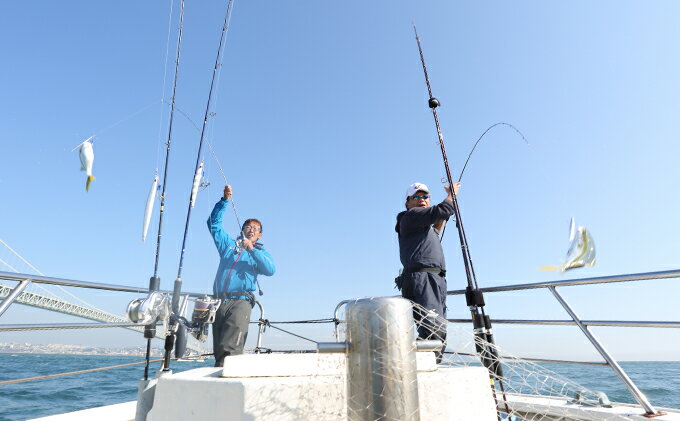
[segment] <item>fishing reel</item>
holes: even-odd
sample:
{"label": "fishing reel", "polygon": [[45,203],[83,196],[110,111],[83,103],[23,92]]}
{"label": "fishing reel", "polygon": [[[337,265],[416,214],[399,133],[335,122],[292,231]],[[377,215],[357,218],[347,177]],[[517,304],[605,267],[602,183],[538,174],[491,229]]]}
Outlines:
{"label": "fishing reel", "polygon": [[222,300],[212,298],[208,296],[204,296],[203,298],[196,299],[195,302],[191,320],[187,327],[192,336],[201,342],[205,342],[208,335],[209,325],[215,321],[216,313]]}
{"label": "fishing reel", "polygon": [[157,291],[153,291],[146,298],[138,298],[130,302],[127,307],[126,313],[128,318],[131,322],[144,325],[148,325],[154,323],[160,319],[163,324],[164,330],[166,329],[170,313],[170,308],[168,296]]}

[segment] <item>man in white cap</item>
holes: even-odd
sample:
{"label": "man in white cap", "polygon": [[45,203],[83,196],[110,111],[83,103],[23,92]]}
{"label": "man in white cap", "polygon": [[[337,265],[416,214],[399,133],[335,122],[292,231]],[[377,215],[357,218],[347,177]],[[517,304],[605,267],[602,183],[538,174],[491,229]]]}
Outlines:
{"label": "man in white cap", "polygon": [[[412,183],[406,191],[406,210],[397,215],[397,223],[395,229],[398,234],[401,262],[404,270],[397,279],[397,285],[404,297],[423,307],[429,314],[423,315],[422,309],[414,309],[414,317],[418,326],[418,336],[422,339],[438,339],[446,343],[446,327],[443,321],[446,317],[446,297],[447,290],[445,261],[438,231],[454,212],[451,189],[445,186],[447,197],[439,204],[431,206],[429,188],[421,183]],[[461,184],[456,182],[453,186],[453,194],[457,194]],[[438,353],[438,363],[441,359],[441,353]]]}

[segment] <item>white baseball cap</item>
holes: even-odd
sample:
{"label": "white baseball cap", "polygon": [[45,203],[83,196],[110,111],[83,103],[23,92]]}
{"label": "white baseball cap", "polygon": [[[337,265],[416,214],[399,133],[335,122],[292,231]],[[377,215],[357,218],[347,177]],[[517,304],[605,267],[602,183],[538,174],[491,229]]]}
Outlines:
{"label": "white baseball cap", "polygon": [[406,192],[406,196],[409,197],[413,195],[417,192],[419,191],[423,191],[429,194],[429,190],[428,188],[425,184],[416,182],[412,184],[407,188]]}

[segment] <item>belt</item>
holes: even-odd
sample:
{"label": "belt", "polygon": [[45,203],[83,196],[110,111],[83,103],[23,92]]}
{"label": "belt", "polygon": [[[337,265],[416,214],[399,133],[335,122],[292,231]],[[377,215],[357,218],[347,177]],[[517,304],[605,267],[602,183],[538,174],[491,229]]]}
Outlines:
{"label": "belt", "polygon": [[403,272],[404,274],[420,272],[425,272],[438,274],[443,277],[447,276],[446,275],[446,269],[425,267],[426,268],[412,269],[404,269]]}
{"label": "belt", "polygon": [[223,292],[218,294],[216,298],[223,299],[235,299],[249,301],[253,303],[255,300],[254,294],[248,291],[235,291],[233,292]]}

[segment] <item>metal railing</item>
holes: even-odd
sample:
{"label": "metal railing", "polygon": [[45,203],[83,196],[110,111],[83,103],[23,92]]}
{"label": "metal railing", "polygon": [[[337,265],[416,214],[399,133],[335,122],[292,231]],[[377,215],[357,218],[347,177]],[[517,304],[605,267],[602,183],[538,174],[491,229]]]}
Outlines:
{"label": "metal railing", "polygon": [[[663,271],[576,279],[501,286],[480,288],[481,292],[503,292],[545,288],[549,290],[557,301],[570,316],[572,320],[492,320],[493,323],[500,324],[553,325],[577,325],[605,361],[606,365],[610,366],[616,375],[628,390],[632,396],[645,410],[647,414],[658,414],[654,408],[643,394],[602,344],[588,328],[590,326],[627,327],[680,328],[680,321],[626,321],[614,320],[610,321],[596,320],[582,320],[557,291],[557,287],[588,285],[623,282],[630,282],[657,279],[680,278],[680,270]],[[471,323],[471,319],[446,319],[450,322],[459,323]],[[447,295],[465,295],[465,290],[448,291]],[[570,363],[580,363],[577,361],[563,361]]]}
{"label": "metal railing", "polygon": [[[0,280],[15,281],[20,283],[11,290],[0,304],[0,318],[7,309],[21,297],[27,287],[32,283],[36,283],[110,291],[140,293],[145,294],[149,292],[147,288],[134,287],[122,285],[73,280],[37,275],[7,272],[0,271]],[[77,329],[108,328],[113,327],[139,329],[143,328],[145,324],[125,322],[106,322],[102,323],[57,323],[35,324],[0,324],[0,331],[52,330],[67,329]],[[202,297],[206,295],[205,293],[186,292],[181,295],[183,300]],[[171,295],[172,291],[159,291]],[[79,315],[94,320],[98,319]],[[197,347],[191,346],[192,349]]]}

